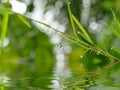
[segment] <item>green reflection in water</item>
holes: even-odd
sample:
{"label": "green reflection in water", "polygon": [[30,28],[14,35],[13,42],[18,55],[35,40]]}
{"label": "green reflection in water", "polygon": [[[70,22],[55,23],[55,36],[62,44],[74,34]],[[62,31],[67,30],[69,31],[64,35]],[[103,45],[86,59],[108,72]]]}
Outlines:
{"label": "green reflection in water", "polygon": [[90,54],[90,52],[86,53],[82,58],[80,57],[84,51],[84,49],[77,47],[69,56],[69,66],[71,70],[72,74],[72,76],[67,78],[64,82],[64,86],[67,87],[63,90],[119,90],[120,86],[120,83],[118,79],[119,79],[119,72],[120,72],[119,68],[120,68],[118,63],[117,65],[110,67],[112,66],[104,67],[108,65],[109,65],[110,61],[109,63],[106,57],[105,59],[105,57],[100,55],[96,55],[95,53],[91,53],[91,57],[89,59],[88,57]]}
{"label": "green reflection in water", "polygon": [[[49,41],[49,37],[44,33],[39,30],[33,25],[34,29],[33,27],[31,30],[22,23],[21,22],[18,17],[14,14],[10,15],[10,20],[11,22],[9,24],[7,36],[9,37],[10,41],[9,46],[3,49],[3,53],[0,56],[0,62],[1,60],[0,67],[0,83],[2,87],[0,88],[3,90],[35,90],[40,89],[46,90],[50,90],[52,89],[48,87],[53,84],[52,81],[53,79],[54,81],[53,73],[54,63],[55,65],[54,55],[52,51],[53,45]],[[10,78],[9,83],[3,82],[6,77]],[[5,75],[7,76],[4,76]]]}
{"label": "green reflection in water", "polygon": [[[31,63],[26,64],[22,64],[10,62],[3,62],[1,63],[0,64],[0,68],[2,68],[2,72],[0,72],[1,73],[2,73],[0,77],[1,90],[33,90],[40,89],[47,90],[51,90],[48,86],[52,85],[52,82],[51,81],[55,78],[51,75],[53,74],[52,71],[53,66],[51,64],[51,68],[47,67],[45,67],[43,68],[42,66],[42,71],[39,70],[38,72],[38,69],[34,69],[33,67],[37,65],[32,65],[35,63],[29,64]],[[6,65],[10,64],[9,65],[9,66]],[[41,68],[40,66],[39,68]],[[50,69],[47,69],[48,68]],[[5,74],[7,75],[4,75]]]}

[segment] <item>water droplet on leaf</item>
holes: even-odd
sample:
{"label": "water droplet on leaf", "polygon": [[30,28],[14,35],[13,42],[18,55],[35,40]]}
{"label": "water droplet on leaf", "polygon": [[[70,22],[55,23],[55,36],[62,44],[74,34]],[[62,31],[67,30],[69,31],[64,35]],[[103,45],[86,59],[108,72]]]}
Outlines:
{"label": "water droplet on leaf", "polygon": [[100,51],[98,51],[97,54],[98,56],[100,53]]}
{"label": "water droplet on leaf", "polygon": [[80,58],[83,58],[82,54],[81,56],[80,54]]}

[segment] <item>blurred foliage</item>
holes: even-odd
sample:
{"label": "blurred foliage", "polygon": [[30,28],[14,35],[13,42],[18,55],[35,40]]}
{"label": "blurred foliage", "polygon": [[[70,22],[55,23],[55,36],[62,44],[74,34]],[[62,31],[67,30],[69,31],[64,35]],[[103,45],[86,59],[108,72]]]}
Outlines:
{"label": "blurred foliage", "polygon": [[[31,21],[29,21],[32,27],[31,29],[26,26],[16,14],[10,14],[9,18],[9,22],[7,27],[7,31],[5,39],[9,40],[8,42],[8,46],[4,47],[0,56],[1,63],[0,66],[0,70],[3,70],[0,72],[7,72],[7,74],[11,80],[9,81],[13,81],[9,84],[13,86],[12,88],[10,87],[7,89],[6,87],[6,90],[19,90],[20,89],[25,90],[30,88],[28,87],[39,88],[49,88],[46,86],[52,84],[51,81],[52,80],[48,77],[52,77],[53,72],[51,72],[53,69],[55,61],[54,60],[54,55],[52,51],[54,45],[49,41],[49,39],[48,35],[47,35],[41,31],[34,25],[33,25]],[[0,29],[2,25],[2,23],[3,15],[0,15]]]}
{"label": "blurred foliage", "polygon": [[[1,73],[7,71],[8,75],[12,82],[10,84],[15,88],[9,87],[5,89],[10,90],[25,90],[39,88],[49,90],[48,86],[52,84],[52,80],[51,77],[53,77],[54,68],[55,64],[55,57],[53,51],[54,46],[50,41],[48,35],[43,32],[34,25],[31,20],[29,20],[25,18],[30,24],[32,28],[27,27],[26,23],[25,21],[20,19],[16,14],[10,13],[7,31],[5,39],[9,40],[8,46],[4,47],[2,52],[0,56],[1,64],[0,62],[0,67]],[[96,85],[94,78],[99,78],[98,84],[102,84],[108,86],[114,85],[111,79],[113,79],[117,77],[116,72],[119,72],[119,67],[120,65],[118,64],[112,68],[112,67],[105,69],[105,73],[104,71],[97,72],[97,70],[102,68],[105,66],[109,65],[109,64],[114,61],[102,55],[98,52],[95,52],[92,50],[87,51],[81,47],[80,46],[71,44],[72,52],[68,54],[68,65],[72,73],[73,77],[68,78],[70,79],[74,79],[75,80],[67,80],[71,83],[67,83],[69,88],[69,84],[71,89],[68,90],[85,90],[82,88],[87,88],[92,87]],[[111,11],[109,10],[113,9],[113,10],[116,15],[118,22],[120,19],[120,1],[118,0],[91,0],[90,14],[88,24],[84,27],[85,29],[90,35],[95,44],[107,52],[118,58],[120,58],[120,49],[119,45],[120,41],[116,35],[109,30],[108,29],[105,25],[102,25],[102,30],[98,33],[94,33],[90,32],[89,28],[90,22],[91,19],[95,19],[95,22],[100,23],[98,22],[108,23],[108,25],[113,26],[116,31],[115,21]],[[72,13],[79,20],[81,19],[81,15],[83,7],[82,6],[82,0],[69,0]],[[64,4],[61,10],[60,17],[55,17],[56,20],[60,20],[60,23],[62,19],[65,15],[69,20],[69,24],[68,22],[66,29],[67,27],[66,33],[71,34],[69,35],[73,34],[68,11],[67,8],[66,2],[63,0]],[[34,10],[34,6],[33,1],[35,0],[31,0],[31,2],[27,7],[27,12],[31,12]],[[1,0],[0,1],[0,8],[2,7],[3,8],[10,7],[12,6],[8,3],[1,3]],[[46,6],[53,5],[55,4],[56,0],[48,0]],[[0,14],[0,31],[2,28],[3,19],[4,15]],[[111,72],[116,74],[113,77],[109,76]],[[92,74],[88,72],[93,72],[97,73],[97,76],[94,76],[94,73]],[[19,0],[17,1],[24,2],[26,1],[25,0]],[[103,81],[104,79],[104,82],[99,82],[99,81]],[[118,82],[116,86],[120,84]],[[77,80],[75,79],[74,78],[76,76]],[[109,69],[111,69],[110,73]],[[1,30],[0,33],[2,33]],[[81,76],[81,78],[78,77]],[[3,85],[4,86],[8,84]]]}

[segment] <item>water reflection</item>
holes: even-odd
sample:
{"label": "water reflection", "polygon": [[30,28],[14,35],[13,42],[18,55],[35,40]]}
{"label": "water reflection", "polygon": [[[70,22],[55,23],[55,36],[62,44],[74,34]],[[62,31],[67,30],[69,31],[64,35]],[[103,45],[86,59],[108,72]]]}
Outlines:
{"label": "water reflection", "polygon": [[0,84],[1,88],[7,87],[10,86],[10,82],[11,84],[10,79],[7,75],[4,75],[6,74],[1,72],[0,77]]}
{"label": "water reflection", "polygon": [[[26,62],[25,58],[24,60],[22,60],[24,63],[20,63],[22,61],[19,61],[13,60],[15,61],[3,60],[0,64],[1,72],[0,76],[0,80],[1,88],[4,88],[4,90],[27,90],[25,89],[32,90],[36,89],[45,90],[66,90],[75,89],[86,90],[84,89],[91,90],[119,90],[119,73],[118,69],[117,71],[113,73],[110,69],[103,71],[100,70],[99,73],[97,70],[93,72],[91,72],[85,69],[85,66],[82,65],[82,63],[74,59],[76,61],[69,62],[70,67],[71,69],[70,71],[66,69],[67,68],[62,68],[58,70],[58,67],[53,69],[54,65],[47,64],[46,66],[42,66],[43,62],[39,61],[39,64],[33,64],[36,62],[29,62],[25,63]],[[71,70],[72,72],[73,73],[69,73]],[[72,65],[74,66],[71,66]],[[36,67],[38,68],[35,68]],[[71,74],[73,75],[70,75]]]}
{"label": "water reflection", "polygon": [[36,66],[39,66],[40,66],[38,70],[40,71],[37,71],[36,72],[37,68],[35,71],[33,67],[35,67],[36,65],[33,65],[33,63],[26,62],[28,63],[24,64],[26,63],[20,64],[21,63],[17,62],[16,63],[11,61],[11,62],[7,60],[6,61],[2,61],[2,64],[1,62],[0,67],[2,70],[3,76],[1,73],[0,80],[1,87],[2,85],[5,89],[6,90],[20,90],[18,89],[27,90],[25,89],[29,90],[27,89],[32,90],[29,88],[35,88],[33,89],[37,88],[36,89],[38,88],[47,90],[48,89],[50,88],[48,86],[52,85],[52,80],[56,79],[52,76],[52,72],[51,71],[53,70],[49,70],[50,68],[49,69],[45,66],[41,71],[40,68],[41,68],[40,62],[39,65]]}
{"label": "water reflection", "polygon": [[[70,46],[60,45],[62,46],[57,45],[55,46],[52,44],[59,44],[63,40],[59,36],[54,33],[56,32],[52,30],[44,27],[37,23],[33,22],[30,24],[33,25],[32,31],[31,31],[23,24],[21,22],[16,16],[17,15],[11,15],[10,17],[10,21],[9,25],[10,25],[8,33],[11,37],[10,40],[6,38],[5,46],[9,46],[4,48],[4,53],[0,56],[1,61],[0,66],[1,70],[0,75],[0,81],[1,89],[12,90],[37,90],[35,89],[42,90],[68,90],[72,89],[79,90],[112,90],[116,89],[117,90],[120,86],[119,77],[119,73],[120,71],[115,71],[116,69],[115,67],[111,75],[109,72],[110,70],[111,69],[101,70],[102,66],[103,66],[109,63],[109,59],[105,57],[100,54],[102,52],[98,51],[97,53],[92,52],[92,50],[84,55],[84,52],[86,52],[83,48],[79,47],[73,46],[73,51]],[[65,32],[66,26],[68,22],[68,20],[65,16],[61,21],[62,23],[58,22],[57,17],[60,13],[63,3],[62,1],[58,1],[53,5],[48,5],[47,7],[47,0],[35,0],[33,1],[33,5],[34,7],[32,12],[26,12],[27,9],[28,4],[24,3],[21,3],[15,0],[14,1],[10,0],[12,5],[13,10],[20,13],[24,13],[34,19],[39,21],[39,20],[49,24],[55,28],[59,29],[60,31]],[[90,0],[89,1],[83,0],[83,9],[81,17],[83,24],[87,24],[87,23],[89,16]],[[89,27],[93,32],[95,31],[99,31],[98,28],[101,27],[101,22],[100,24],[93,19],[93,21],[91,20]],[[18,5],[19,7],[24,6],[17,10]],[[115,45],[117,41],[117,46],[118,44],[118,40],[116,40]],[[25,27],[22,29],[21,31],[21,27]],[[116,68],[119,69],[119,66]],[[50,36],[50,40],[49,42],[49,38]],[[16,31],[11,31],[14,30]]]}

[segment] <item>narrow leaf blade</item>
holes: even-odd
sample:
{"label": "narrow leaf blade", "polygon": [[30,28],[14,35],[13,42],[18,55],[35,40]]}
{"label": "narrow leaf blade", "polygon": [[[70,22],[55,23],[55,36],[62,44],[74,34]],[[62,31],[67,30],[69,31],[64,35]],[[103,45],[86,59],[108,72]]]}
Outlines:
{"label": "narrow leaf blade", "polygon": [[9,12],[6,11],[4,14],[2,26],[1,39],[2,39],[1,42],[1,47],[3,47],[3,45],[6,33],[7,29],[8,22],[9,16]]}
{"label": "narrow leaf blade", "polygon": [[41,24],[47,27],[47,28],[51,28],[51,26],[43,22],[38,22]]}
{"label": "narrow leaf blade", "polygon": [[17,13],[18,18],[27,26],[30,28],[31,28],[31,25],[26,21],[22,15],[18,14]]}
{"label": "narrow leaf blade", "polygon": [[76,31],[75,25],[72,18],[72,14],[68,0],[67,1],[67,7],[70,19],[73,30],[75,37],[78,38],[77,33],[77,29]]}
{"label": "narrow leaf blade", "polygon": [[120,38],[120,35],[112,26],[105,23],[106,25],[109,29],[110,30],[119,38]]}
{"label": "narrow leaf blade", "polygon": [[113,10],[111,9],[113,16],[117,26],[119,29],[120,32],[120,23],[117,18]]}
{"label": "narrow leaf blade", "polygon": [[1,10],[0,8],[0,13],[10,12],[11,10],[11,8],[2,8]]}
{"label": "narrow leaf blade", "polygon": [[72,13],[72,17],[75,22],[78,26],[81,31],[85,37],[86,39],[87,37],[87,41],[92,44],[93,44],[93,42],[90,37],[86,31],[80,23]]}

